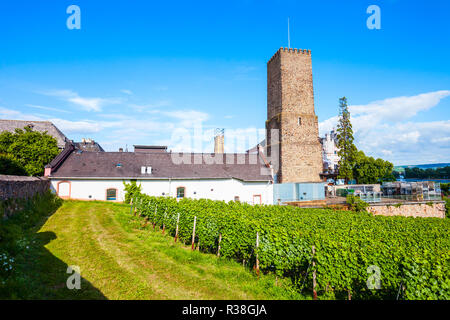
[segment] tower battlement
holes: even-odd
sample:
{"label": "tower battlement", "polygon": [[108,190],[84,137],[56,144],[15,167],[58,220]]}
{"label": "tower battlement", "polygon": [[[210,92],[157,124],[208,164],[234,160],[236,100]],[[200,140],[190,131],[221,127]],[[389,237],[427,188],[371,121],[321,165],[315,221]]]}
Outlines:
{"label": "tower battlement", "polygon": [[269,59],[268,63],[282,52],[292,53],[301,54],[311,55],[311,50],[307,49],[302,49],[292,48],[282,47]]}

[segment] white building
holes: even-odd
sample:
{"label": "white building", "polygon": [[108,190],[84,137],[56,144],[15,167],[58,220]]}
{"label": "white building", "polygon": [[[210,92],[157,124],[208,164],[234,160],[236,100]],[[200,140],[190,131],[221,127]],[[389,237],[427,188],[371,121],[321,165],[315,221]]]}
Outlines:
{"label": "white building", "polygon": [[337,153],[339,150],[337,146],[337,134],[333,129],[330,133],[326,133],[325,138],[321,138],[323,153],[324,171],[328,171],[330,173],[334,173],[338,168],[338,164],[340,159]]}
{"label": "white building", "polygon": [[132,179],[142,186],[142,192],[154,196],[168,196],[180,198],[206,198],[215,200],[238,201],[254,204],[273,204],[273,180],[270,170],[262,157],[258,154],[199,154],[162,152],[158,148],[154,153],[149,149],[145,152],[87,152],[77,149],[72,145],[68,145],[65,150],[46,167],[46,176],[50,179],[52,189],[61,197],[66,199],[123,201],[125,193],[124,188],[124,182],[129,183]]}

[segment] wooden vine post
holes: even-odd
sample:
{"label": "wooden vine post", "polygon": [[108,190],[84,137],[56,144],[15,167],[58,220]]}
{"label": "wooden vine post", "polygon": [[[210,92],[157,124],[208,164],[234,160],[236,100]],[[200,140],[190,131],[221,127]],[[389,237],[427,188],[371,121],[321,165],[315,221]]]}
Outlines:
{"label": "wooden vine post", "polygon": [[174,242],[177,242],[178,236],[179,225],[180,213],[178,213],[176,226],[176,230]]}
{"label": "wooden vine post", "polygon": [[142,197],[139,203],[139,216],[142,216],[142,206],[143,200]]}
{"label": "wooden vine post", "polygon": [[256,237],[256,271],[258,278],[259,276],[259,270],[260,272],[259,266],[258,248],[259,246],[259,232],[257,232]]}
{"label": "wooden vine post", "polygon": [[194,250],[195,241],[195,237],[196,221],[196,215],[194,218],[193,232],[192,237],[192,250]]}
{"label": "wooden vine post", "polygon": [[[134,205],[134,210],[133,213],[134,211],[134,216],[136,216],[136,205]],[[135,201],[133,199],[133,205]]]}
{"label": "wooden vine post", "polygon": [[131,199],[130,204],[130,216],[132,214],[133,210],[133,199]]}
{"label": "wooden vine post", "polygon": [[153,228],[155,231],[156,221],[157,209],[157,205],[155,205],[154,217],[153,224]]}
{"label": "wooden vine post", "polygon": [[222,236],[220,232],[219,235],[218,248],[217,257],[220,257],[220,251],[221,247],[220,245],[222,238]]}
{"label": "wooden vine post", "polygon": [[163,218],[163,225],[162,234],[166,233],[165,232],[165,219],[167,211],[167,210],[166,208]]}
{"label": "wooden vine post", "polygon": [[313,296],[314,300],[317,300],[316,281],[316,275],[315,262],[314,258],[315,254],[315,247],[313,244],[312,249],[312,258],[313,276]]}

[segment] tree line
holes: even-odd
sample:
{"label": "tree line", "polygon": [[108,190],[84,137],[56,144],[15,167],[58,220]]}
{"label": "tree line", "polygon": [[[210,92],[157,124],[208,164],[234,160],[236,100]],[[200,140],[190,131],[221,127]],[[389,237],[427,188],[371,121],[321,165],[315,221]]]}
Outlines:
{"label": "tree line", "polygon": [[[450,179],[450,166],[445,166],[447,167],[437,168],[433,169],[433,168],[422,169],[417,167],[411,168],[405,168],[405,170],[404,175],[403,173],[404,178],[429,179]],[[402,174],[398,172],[395,172],[395,176],[398,177]]]}

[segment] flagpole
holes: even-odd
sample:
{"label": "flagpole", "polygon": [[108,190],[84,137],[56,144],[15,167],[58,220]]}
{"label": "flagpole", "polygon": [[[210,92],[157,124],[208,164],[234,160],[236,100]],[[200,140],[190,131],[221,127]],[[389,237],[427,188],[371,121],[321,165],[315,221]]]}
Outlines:
{"label": "flagpole", "polygon": [[288,18],[288,47],[290,50],[290,31],[289,28],[290,30],[289,25],[289,16]]}

